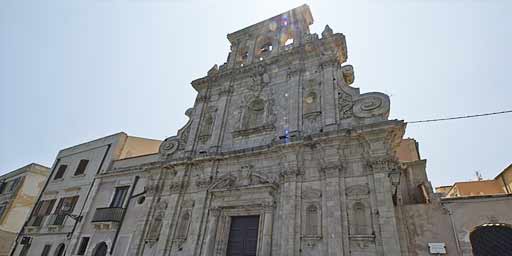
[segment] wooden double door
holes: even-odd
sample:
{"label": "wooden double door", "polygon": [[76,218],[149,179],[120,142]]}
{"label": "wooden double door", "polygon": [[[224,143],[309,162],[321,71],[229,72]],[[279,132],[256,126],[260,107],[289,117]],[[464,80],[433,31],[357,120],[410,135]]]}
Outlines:
{"label": "wooden double door", "polygon": [[228,243],[227,256],[256,256],[257,250],[258,233],[259,221],[259,216],[238,216],[236,217],[232,217]]}

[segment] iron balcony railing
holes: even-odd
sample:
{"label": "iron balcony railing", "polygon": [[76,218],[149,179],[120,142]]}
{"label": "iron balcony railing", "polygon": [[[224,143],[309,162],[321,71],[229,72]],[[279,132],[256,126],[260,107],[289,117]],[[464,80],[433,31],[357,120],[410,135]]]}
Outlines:
{"label": "iron balcony railing", "polygon": [[108,207],[106,208],[97,208],[93,217],[92,222],[119,222],[121,221],[124,210],[124,208],[116,208]]}
{"label": "iron balcony railing", "polygon": [[60,226],[64,225],[64,223],[66,219],[66,214],[62,213],[64,214],[56,214],[50,215],[49,220],[47,225],[56,226]]}
{"label": "iron balcony railing", "polygon": [[27,226],[34,227],[41,227],[42,224],[44,220],[45,216],[32,216],[29,220],[27,224]]}

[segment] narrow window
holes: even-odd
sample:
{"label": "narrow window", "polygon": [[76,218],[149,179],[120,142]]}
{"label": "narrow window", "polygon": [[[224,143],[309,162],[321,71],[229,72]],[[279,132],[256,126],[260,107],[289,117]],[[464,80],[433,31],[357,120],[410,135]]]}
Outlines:
{"label": "narrow window", "polygon": [[54,177],[54,181],[55,180],[63,178],[64,175],[67,168],[67,165],[60,165]]}
{"label": "narrow window", "polygon": [[76,176],[84,174],[89,161],[90,160],[83,159],[81,160],[80,160],[79,164],[74,174],[74,176]]}
{"label": "narrow window", "polygon": [[46,244],[48,245],[45,245],[41,254],[41,256],[48,256],[51,248],[53,246],[50,244]]}
{"label": "narrow window", "polygon": [[88,237],[82,237],[80,245],[77,252],[77,255],[84,255],[86,251],[89,241],[90,238]]}
{"label": "narrow window", "polygon": [[110,207],[113,208],[122,208],[128,191],[129,186],[126,186],[122,187],[117,187],[115,190],[114,196],[111,202]]}
{"label": "narrow window", "polygon": [[319,235],[318,232],[318,224],[319,216],[318,209],[316,205],[311,205],[307,207],[306,212],[306,234],[309,235],[314,236]]}

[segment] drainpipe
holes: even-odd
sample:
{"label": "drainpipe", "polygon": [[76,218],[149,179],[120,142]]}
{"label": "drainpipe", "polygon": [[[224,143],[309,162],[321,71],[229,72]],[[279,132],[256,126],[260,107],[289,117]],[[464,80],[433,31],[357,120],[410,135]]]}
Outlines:
{"label": "drainpipe", "polygon": [[443,209],[444,207],[448,212],[450,218],[451,228],[452,226],[452,231],[454,235],[454,238],[456,243],[457,251],[458,255],[462,255],[459,241],[456,230],[455,225],[453,220],[453,216],[451,210],[443,205]]}
{"label": "drainpipe", "polygon": [[13,248],[11,249],[10,256],[14,256],[14,254],[17,248],[19,239],[23,233],[24,229],[33,215],[36,207],[35,207],[40,201],[42,197],[43,193],[46,189],[56,169],[60,162],[60,158],[58,158],[55,163],[52,170],[49,175],[42,190],[40,192],[37,199],[36,204],[31,209],[30,213],[28,217],[25,221],[20,231],[17,235],[15,241]]}
{"label": "drainpipe", "polygon": [[133,194],[137,184],[140,178],[139,176],[135,176],[135,179],[131,189],[130,192],[125,208],[122,214],[121,219],[119,222],[119,224],[115,234],[109,254],[112,255],[118,238],[120,232],[126,213],[127,212],[132,198],[134,198]]}

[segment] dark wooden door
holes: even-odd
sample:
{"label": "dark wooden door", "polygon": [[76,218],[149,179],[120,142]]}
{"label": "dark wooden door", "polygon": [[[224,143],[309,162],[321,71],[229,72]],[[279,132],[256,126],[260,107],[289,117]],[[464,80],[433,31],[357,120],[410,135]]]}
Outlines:
{"label": "dark wooden door", "polygon": [[259,216],[241,216],[239,217],[232,217],[228,245],[227,256],[256,256],[257,246],[258,232],[259,220]]}

